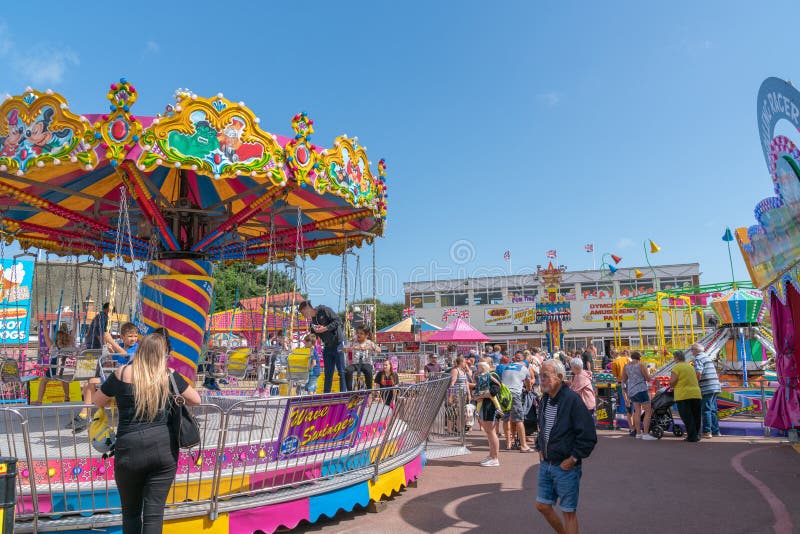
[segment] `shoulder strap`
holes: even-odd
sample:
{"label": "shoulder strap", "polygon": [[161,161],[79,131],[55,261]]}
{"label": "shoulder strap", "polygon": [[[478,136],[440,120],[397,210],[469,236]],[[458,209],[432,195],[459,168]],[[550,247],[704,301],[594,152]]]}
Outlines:
{"label": "shoulder strap", "polygon": [[173,393],[175,398],[179,398],[183,399],[182,395],[180,393],[176,382],[174,376],[174,372],[170,370],[169,373],[170,386],[174,393]]}

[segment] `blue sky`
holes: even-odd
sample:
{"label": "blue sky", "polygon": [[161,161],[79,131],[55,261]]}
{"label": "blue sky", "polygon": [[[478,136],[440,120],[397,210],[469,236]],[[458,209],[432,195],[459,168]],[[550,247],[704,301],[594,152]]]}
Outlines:
{"label": "blue sky", "polygon": [[[35,14],[18,2],[0,13],[0,92],[18,94],[28,85],[63,92],[76,112],[92,113],[104,109],[107,84],[124,74],[141,92],[134,111],[142,115],[161,112],[178,86],[206,96],[220,92],[253,108],[266,130],[287,135],[293,114],[306,110],[315,121],[315,143],[329,146],[337,134],[357,135],[375,163],[382,156],[388,161],[389,221],[386,237],[376,245],[382,300],[400,300],[403,280],[504,271],[503,251],[510,249],[514,271],[544,262],[547,249],[558,249],[560,262],[575,270],[592,266],[582,246],[594,242],[597,253],[616,252],[628,266],[644,264],[642,241],[653,238],[662,248],[654,263],[700,262],[703,283],[730,279],[726,246],[720,239],[725,227],[752,225],[754,203],[773,193],[759,144],[755,113],[757,88],[767,76],[800,79],[796,40],[773,21],[797,13],[797,4],[774,1],[768,11],[751,2],[676,2],[655,6],[639,2],[401,2],[223,2],[145,2],[101,8],[86,3],[38,2]],[[328,274],[340,271],[341,258],[326,258],[309,264],[309,289],[317,301],[336,305],[338,297]],[[747,275],[737,250],[733,250],[737,279]],[[362,267],[371,264],[371,251],[360,249]],[[369,279],[361,291],[371,295]]]}

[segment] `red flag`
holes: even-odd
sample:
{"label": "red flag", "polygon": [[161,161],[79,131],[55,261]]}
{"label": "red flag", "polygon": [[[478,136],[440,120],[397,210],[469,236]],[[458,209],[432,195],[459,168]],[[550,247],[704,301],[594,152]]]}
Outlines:
{"label": "red flag", "polygon": [[504,254],[504,260],[509,261],[510,259],[510,250],[506,250]]}
{"label": "red flag", "polygon": [[586,244],[585,247],[584,246],[586,252],[589,253],[593,252],[593,244]]}
{"label": "red flag", "polygon": [[546,254],[547,258],[555,258],[557,257],[557,253],[556,249],[551,249],[553,250],[548,250]]}

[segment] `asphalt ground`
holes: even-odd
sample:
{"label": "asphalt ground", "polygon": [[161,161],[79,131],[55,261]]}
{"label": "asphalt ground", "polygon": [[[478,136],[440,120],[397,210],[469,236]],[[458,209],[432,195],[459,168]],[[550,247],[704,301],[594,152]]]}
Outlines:
{"label": "asphalt ground", "polygon": [[[688,443],[669,434],[659,441],[642,441],[629,438],[626,431],[601,431],[593,455],[584,463],[578,512],[581,533],[615,533],[613,534],[658,532],[747,534],[800,532],[800,450],[776,438],[723,437]],[[482,467],[477,463],[487,455],[488,448],[482,432],[474,430],[468,434],[469,455],[429,461],[417,484],[396,494],[376,513],[360,510],[338,514],[334,519],[324,519],[312,525],[300,525],[291,532],[378,533],[478,533],[553,532],[534,507],[537,489],[538,455],[502,450],[500,467]]]}

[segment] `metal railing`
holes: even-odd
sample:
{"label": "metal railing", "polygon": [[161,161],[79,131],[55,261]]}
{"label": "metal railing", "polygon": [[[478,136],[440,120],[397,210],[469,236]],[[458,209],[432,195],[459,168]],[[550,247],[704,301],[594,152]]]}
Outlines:
{"label": "metal railing", "polygon": [[[449,377],[412,385],[339,394],[251,399],[216,397],[192,410],[201,426],[202,444],[200,450],[180,451],[177,474],[167,500],[165,519],[205,516],[215,520],[219,512],[290,500],[304,494],[320,493],[320,483],[336,487],[368,480],[402,464],[421,452],[448,393]],[[85,407],[78,405],[0,408],[0,455],[18,457],[16,532],[32,532],[109,526],[121,523],[121,507],[114,477],[113,458],[104,457],[91,446],[85,431],[74,433],[73,418]],[[331,445],[326,439],[337,431],[344,437]],[[463,428],[463,418],[456,428]]]}

